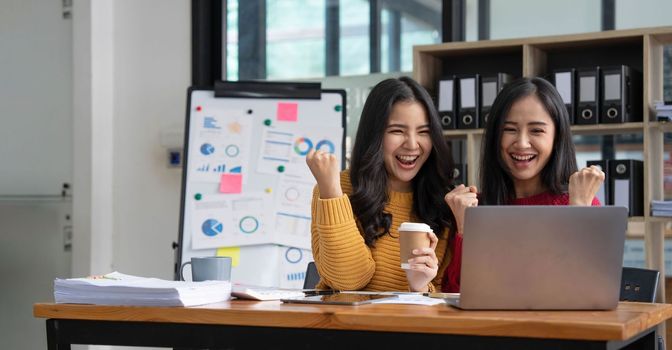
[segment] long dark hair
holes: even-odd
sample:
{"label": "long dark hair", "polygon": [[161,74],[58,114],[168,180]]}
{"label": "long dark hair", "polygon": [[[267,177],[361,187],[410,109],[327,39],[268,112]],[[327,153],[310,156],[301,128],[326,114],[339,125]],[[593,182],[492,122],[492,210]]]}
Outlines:
{"label": "long dark hair", "polygon": [[523,98],[532,95],[537,97],[555,124],[555,131],[553,149],[549,160],[541,172],[541,181],[551,193],[558,194],[565,192],[571,174],[577,171],[575,151],[571,133],[569,115],[560,95],[552,84],[542,78],[534,78],[522,78],[508,84],[498,95],[492,105],[489,119],[486,125],[483,139],[480,172],[480,181],[481,187],[480,204],[491,205],[501,205],[509,203],[515,196],[515,188],[509,172],[501,156],[500,149],[504,122],[513,104]]}
{"label": "long dark hair", "polygon": [[373,247],[376,239],[385,234],[389,234],[392,221],[392,214],[384,212],[385,205],[389,200],[387,183],[389,178],[385,168],[382,149],[383,139],[390,115],[394,104],[400,102],[417,102],[422,105],[428,117],[430,137],[432,141],[432,150],[427,160],[412,181],[413,195],[413,210],[416,216],[430,227],[440,237],[446,227],[454,228],[454,217],[444,201],[444,196],[452,187],[452,179],[448,177],[448,172],[453,166],[448,146],[443,136],[437,112],[427,91],[411,78],[402,77],[397,79],[388,79],[379,83],[371,90],[363,108],[355,140],[351,158],[350,175],[353,191],[350,197],[353,210],[364,232],[364,239],[368,247]]}

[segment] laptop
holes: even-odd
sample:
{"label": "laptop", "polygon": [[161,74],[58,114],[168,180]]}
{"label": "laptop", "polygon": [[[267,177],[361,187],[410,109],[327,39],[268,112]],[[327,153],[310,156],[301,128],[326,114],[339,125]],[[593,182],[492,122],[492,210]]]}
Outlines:
{"label": "laptop", "polygon": [[610,206],[599,207],[569,206],[479,206],[467,208],[465,214],[460,294],[459,298],[446,299],[447,303],[462,309],[501,310],[602,310],[615,309],[619,301],[624,245],[628,219],[627,208]]}

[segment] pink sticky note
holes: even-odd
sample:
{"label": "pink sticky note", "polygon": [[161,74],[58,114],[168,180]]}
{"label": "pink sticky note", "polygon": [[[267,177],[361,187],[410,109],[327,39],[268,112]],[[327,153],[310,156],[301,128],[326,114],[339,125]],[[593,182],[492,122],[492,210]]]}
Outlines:
{"label": "pink sticky note", "polygon": [[296,122],[298,114],[298,104],[294,103],[278,103],[277,110],[277,121],[283,121]]}
{"label": "pink sticky note", "polygon": [[241,193],[242,189],[242,174],[235,173],[233,174],[222,174],[220,180],[220,184],[219,191],[222,193]]}

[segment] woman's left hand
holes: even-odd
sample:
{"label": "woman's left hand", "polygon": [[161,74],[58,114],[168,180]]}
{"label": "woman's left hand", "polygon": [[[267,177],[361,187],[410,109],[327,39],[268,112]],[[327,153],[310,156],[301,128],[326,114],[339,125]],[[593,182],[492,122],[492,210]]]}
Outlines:
{"label": "woman's left hand", "polygon": [[438,259],[436,256],[435,250],[438,243],[438,237],[432,232],[427,232],[430,242],[430,248],[422,248],[413,250],[414,257],[408,260],[411,269],[406,270],[407,279],[412,292],[427,292],[429,283],[436,277],[438,269]]}
{"label": "woman's left hand", "polygon": [[569,192],[569,205],[576,205],[591,206],[594,196],[596,195],[605,179],[605,174],[595,165],[581,169],[570,176],[568,192]]}

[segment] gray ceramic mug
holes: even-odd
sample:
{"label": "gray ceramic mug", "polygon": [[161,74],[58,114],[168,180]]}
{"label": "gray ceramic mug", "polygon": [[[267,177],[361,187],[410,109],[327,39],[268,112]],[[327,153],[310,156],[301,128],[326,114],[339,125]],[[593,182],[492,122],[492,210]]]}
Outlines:
{"label": "gray ceramic mug", "polygon": [[209,257],[192,257],[190,261],[183,263],[180,269],[180,280],[184,280],[184,269],[187,265],[191,265],[192,275],[192,281],[196,282],[210,280],[230,281],[232,260],[231,257],[225,257],[211,256]]}

